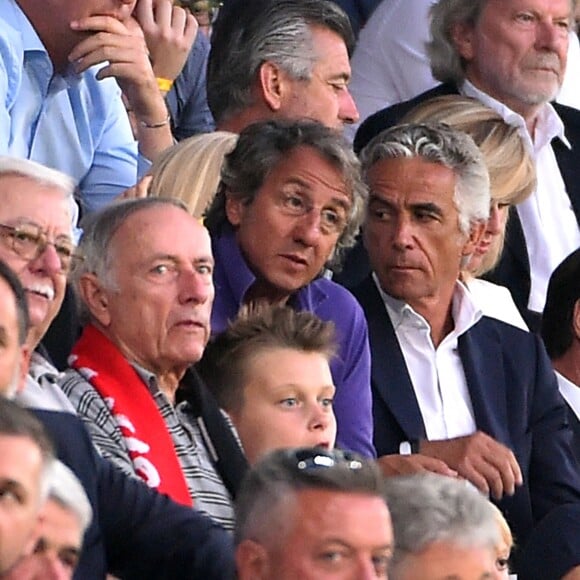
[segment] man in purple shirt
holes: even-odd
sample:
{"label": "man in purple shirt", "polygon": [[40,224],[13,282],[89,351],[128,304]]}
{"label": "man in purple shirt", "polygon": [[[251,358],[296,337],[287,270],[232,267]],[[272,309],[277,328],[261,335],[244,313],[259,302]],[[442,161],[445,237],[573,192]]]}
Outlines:
{"label": "man in purple shirt", "polygon": [[237,146],[226,159],[218,192],[204,222],[211,233],[216,266],[214,276],[216,292],[211,322],[213,332],[221,332],[243,304],[263,301],[288,304],[298,310],[308,310],[335,324],[339,346],[337,355],[330,364],[336,391],[334,406],[338,426],[337,443],[341,447],[373,457],[370,382],[370,359],[367,328],[362,311],[350,293],[322,275],[326,268],[337,267],[344,249],[352,245],[363,217],[366,189],[360,178],[359,163],[346,142],[334,131],[311,121],[265,121],[250,126],[241,133]]}

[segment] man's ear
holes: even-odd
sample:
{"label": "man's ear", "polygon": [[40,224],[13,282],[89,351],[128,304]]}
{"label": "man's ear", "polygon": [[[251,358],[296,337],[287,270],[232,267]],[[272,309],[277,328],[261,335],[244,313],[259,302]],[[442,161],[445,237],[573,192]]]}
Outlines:
{"label": "man's ear", "polygon": [[109,308],[108,292],[104,288],[98,279],[95,274],[90,273],[82,276],[79,282],[79,286],[80,296],[94,319],[100,323],[105,328],[109,326],[111,319]]}
{"label": "man's ear", "polygon": [[457,51],[461,58],[468,62],[472,60],[475,55],[475,51],[473,43],[474,32],[474,28],[472,25],[465,23],[455,23],[451,28],[451,39]]}
{"label": "man's ear", "polygon": [[232,196],[226,191],[226,198],[225,209],[226,215],[228,220],[232,226],[236,227],[240,225],[243,219],[246,206],[244,201]]}
{"label": "man's ear", "polygon": [[580,299],[578,299],[574,305],[572,322],[573,333],[577,340],[580,340]]}
{"label": "man's ear", "polygon": [[471,224],[469,233],[468,237],[463,246],[462,252],[462,256],[469,256],[474,253],[484,234],[486,229],[487,222],[483,221],[479,221]]}
{"label": "man's ear", "polygon": [[270,578],[268,571],[269,567],[268,554],[265,547],[258,543],[252,540],[243,540],[237,547],[235,555],[238,580],[258,580]]}
{"label": "man's ear", "polygon": [[265,61],[260,67],[259,72],[259,87],[262,99],[271,110],[275,112],[279,111],[283,104],[284,88],[284,84],[286,80],[286,75],[278,65],[269,61]]}
{"label": "man's ear", "polygon": [[18,383],[17,392],[20,392],[24,389],[29,368],[31,355],[31,351],[30,347],[26,343],[20,347],[21,351],[20,362],[18,372]]}

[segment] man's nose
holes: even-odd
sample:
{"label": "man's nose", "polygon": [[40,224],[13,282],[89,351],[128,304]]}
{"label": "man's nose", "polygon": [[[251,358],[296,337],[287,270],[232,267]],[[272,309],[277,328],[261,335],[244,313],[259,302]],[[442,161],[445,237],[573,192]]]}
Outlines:
{"label": "man's nose", "polygon": [[544,21],[539,21],[536,30],[536,48],[545,50],[548,49],[560,54],[567,51],[569,39],[568,31],[558,22]]}
{"label": "man's nose", "polygon": [[61,260],[53,244],[47,244],[39,253],[35,259],[31,261],[31,267],[34,269],[40,269],[46,273],[49,274],[57,273],[62,271],[62,265]]}
{"label": "man's nose", "polygon": [[213,281],[209,275],[198,272],[195,268],[180,272],[180,300],[183,302],[194,301],[198,303],[204,303],[212,297],[214,292]]}
{"label": "man's nose", "polygon": [[405,249],[411,247],[413,244],[413,229],[410,220],[400,215],[399,217],[393,218],[391,228],[392,228],[391,235],[392,245],[398,249]]}
{"label": "man's nose", "polygon": [[339,117],[343,123],[350,124],[356,123],[360,118],[359,112],[354,99],[347,87],[343,93],[340,99],[339,108]]}
{"label": "man's nose", "polygon": [[296,240],[301,242],[307,246],[315,246],[319,241],[322,234],[321,229],[321,215],[319,210],[315,208],[311,208],[305,215],[298,217],[295,226],[295,236]]}

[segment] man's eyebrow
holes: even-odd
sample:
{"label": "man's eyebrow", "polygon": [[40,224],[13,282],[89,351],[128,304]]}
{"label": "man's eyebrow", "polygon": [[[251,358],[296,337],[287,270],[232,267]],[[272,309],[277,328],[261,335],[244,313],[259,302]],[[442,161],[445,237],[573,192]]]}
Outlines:
{"label": "man's eyebrow", "polygon": [[442,216],[443,214],[441,207],[434,203],[430,202],[420,202],[418,203],[411,204],[411,208],[414,210],[421,210],[436,214]]}
{"label": "man's eyebrow", "polygon": [[197,264],[213,264],[215,263],[214,258],[210,255],[205,255],[207,256],[202,256],[195,258],[194,263]]}

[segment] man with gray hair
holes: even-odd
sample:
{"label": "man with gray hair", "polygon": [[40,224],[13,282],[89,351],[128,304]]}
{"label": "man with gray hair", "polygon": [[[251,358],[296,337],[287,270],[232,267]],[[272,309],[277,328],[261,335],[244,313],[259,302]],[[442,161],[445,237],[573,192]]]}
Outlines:
{"label": "man with gray hair", "polygon": [[272,120],[253,124],[242,131],[235,149],[226,157],[219,189],[204,221],[211,234],[215,260],[214,281],[217,290],[212,312],[212,331],[221,333],[243,305],[261,302],[286,304],[295,309],[311,311],[323,320],[334,322],[337,334],[338,354],[331,362],[331,370],[336,392],[334,407],[338,427],[337,442],[343,448],[373,457],[368,338],[363,313],[350,293],[322,275],[326,267],[339,265],[343,250],[353,244],[363,217],[366,189],[360,177],[359,163],[345,140],[333,130],[311,121]]}
{"label": "man with gray hair", "polygon": [[386,577],[393,546],[393,537],[389,512],[383,494],[383,481],[380,472],[374,463],[352,454],[318,448],[298,448],[276,451],[265,457],[249,471],[243,482],[236,503],[236,561],[239,580],[318,580],[322,578],[347,578],[366,579]]}
{"label": "man with gray hair", "polygon": [[354,292],[367,316],[371,348],[375,447],[387,476],[428,470],[469,480],[484,493],[492,495],[522,545],[534,524],[557,505],[580,500],[580,470],[571,448],[571,433],[566,423],[566,410],[558,392],[555,376],[539,337],[483,315],[459,279],[461,266],[474,250],[483,231],[489,211],[489,180],[484,160],[470,137],[444,125],[402,125],[379,134],[362,153],[363,171],[371,193],[363,235],[373,272]]}
{"label": "man with gray hair", "polygon": [[50,466],[48,477],[48,496],[41,513],[42,521],[40,536],[36,543],[33,553],[22,559],[2,580],[40,580],[44,578],[50,578],[54,580],[68,580],[72,578],[80,556],[84,534],[92,519],[92,508],[81,483],[70,469],[60,461],[56,460]]}
{"label": "man with gray hair", "polygon": [[361,126],[355,140],[355,149],[359,150],[382,130],[395,124],[415,105],[434,96],[459,93],[479,100],[499,112],[506,122],[518,126],[536,162],[538,184],[536,192],[511,212],[507,228],[506,245],[499,265],[490,276],[492,280],[509,288],[519,309],[533,330],[539,327],[539,315],[543,311],[550,274],[560,262],[580,245],[580,180],[578,176],[580,133],[580,111],[550,102],[556,97],[564,76],[575,0],[440,0],[431,8],[431,40],[428,46],[433,74],[442,84],[410,100],[380,111],[367,119]]}
{"label": "man with gray hair", "polygon": [[385,496],[391,515],[396,542],[392,560],[389,569],[389,579],[394,580],[437,580],[443,578],[460,578],[464,580],[483,580],[496,578],[495,550],[500,541],[500,532],[493,507],[488,500],[465,482],[433,474],[418,474],[411,476],[392,478],[385,482]]}
{"label": "man with gray hair", "polygon": [[354,46],[354,37],[347,15],[335,4],[327,0],[255,0],[251,2],[239,1],[223,8],[213,28],[207,80],[208,103],[216,121],[217,129],[239,132],[254,121],[277,118],[309,118],[340,130],[345,124],[358,121],[358,112],[348,88],[351,73],[349,58]]}
{"label": "man with gray hair", "polygon": [[[85,325],[81,336],[73,348],[69,363],[71,367],[58,381],[87,426],[93,440],[102,455],[129,475],[141,478],[151,487],[186,505],[194,505],[227,528],[233,528],[233,510],[231,500],[236,488],[229,490],[220,476],[219,465],[224,466],[225,472],[245,463],[237,442],[217,404],[190,367],[200,359],[210,334],[210,316],[214,293],[212,278],[214,264],[209,234],[180,201],[157,197],[118,202],[88,217],[79,249],[83,256],[72,271],[72,280],[81,302]],[[243,470],[232,473],[230,481],[240,481]],[[218,440],[225,443],[221,449]]]}

